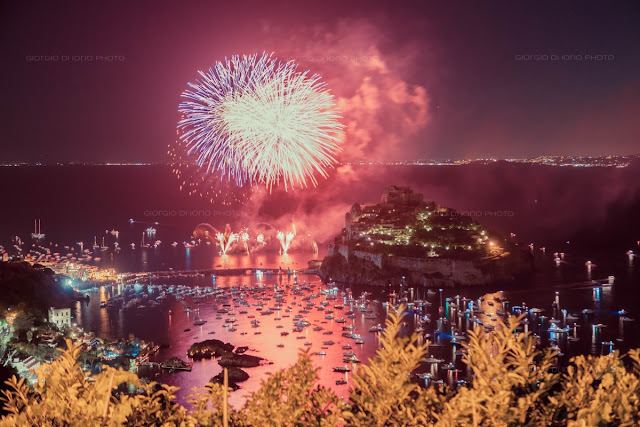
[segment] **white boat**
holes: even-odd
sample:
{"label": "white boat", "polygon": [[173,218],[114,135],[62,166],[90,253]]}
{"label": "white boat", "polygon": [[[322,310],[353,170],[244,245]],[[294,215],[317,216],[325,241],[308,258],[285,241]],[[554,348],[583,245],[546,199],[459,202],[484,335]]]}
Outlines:
{"label": "white boat", "polygon": [[201,325],[205,324],[207,321],[196,316],[194,319],[194,325],[198,326]]}

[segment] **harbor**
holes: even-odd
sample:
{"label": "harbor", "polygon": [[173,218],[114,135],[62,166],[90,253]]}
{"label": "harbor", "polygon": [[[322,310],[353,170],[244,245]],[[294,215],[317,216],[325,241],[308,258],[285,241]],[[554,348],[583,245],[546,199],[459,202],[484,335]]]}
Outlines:
{"label": "harbor", "polygon": [[[320,383],[346,397],[352,375],[375,354],[388,312],[405,306],[401,335],[417,333],[421,342],[429,342],[428,356],[413,374],[412,380],[424,386],[459,385],[470,380],[470,373],[463,361],[468,333],[478,326],[489,332],[510,315],[525,316],[520,331],[534,334],[541,348],[551,348],[558,353],[558,370],[567,365],[570,357],[580,354],[606,355],[615,350],[625,351],[635,345],[634,338],[638,336],[635,306],[617,306],[615,295],[629,284],[609,276],[595,280],[570,281],[533,290],[509,289],[501,291],[484,288],[437,289],[402,287],[391,289],[361,289],[335,283],[322,283],[315,275],[297,274],[260,275],[244,271],[241,275],[220,276],[201,273],[189,276],[153,277],[151,281],[113,285],[92,291],[90,303],[78,303],[76,309],[78,320],[90,328],[107,328],[104,332],[117,335],[132,332],[161,344],[161,349],[149,359],[150,365],[139,368],[139,375],[181,387],[178,398],[183,402],[191,387],[200,387],[223,370],[218,357],[194,357],[190,350],[194,344],[215,339],[246,350],[245,354],[262,358],[264,362],[245,370],[249,376],[230,397],[232,405],[241,405],[246,394],[256,389],[264,376],[295,363],[299,351],[309,351],[319,371]],[[177,358],[190,365],[189,370],[163,369],[159,366],[171,358]],[[555,268],[550,258],[549,267]]]}

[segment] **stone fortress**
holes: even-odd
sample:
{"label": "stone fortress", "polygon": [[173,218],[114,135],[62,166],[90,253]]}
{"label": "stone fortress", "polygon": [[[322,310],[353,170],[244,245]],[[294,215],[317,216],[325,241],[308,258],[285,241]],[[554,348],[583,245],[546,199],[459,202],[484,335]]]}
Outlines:
{"label": "stone fortress", "polygon": [[507,279],[513,275],[508,264],[512,254],[502,248],[503,244],[495,238],[490,239],[488,231],[479,224],[451,209],[440,206],[434,202],[424,202],[423,195],[412,191],[409,187],[389,186],[384,189],[380,203],[362,206],[356,202],[345,216],[345,227],[329,246],[328,257],[341,256],[347,264],[358,260],[365,261],[383,273],[390,271],[405,271],[415,284],[427,286],[482,285],[497,280]]}

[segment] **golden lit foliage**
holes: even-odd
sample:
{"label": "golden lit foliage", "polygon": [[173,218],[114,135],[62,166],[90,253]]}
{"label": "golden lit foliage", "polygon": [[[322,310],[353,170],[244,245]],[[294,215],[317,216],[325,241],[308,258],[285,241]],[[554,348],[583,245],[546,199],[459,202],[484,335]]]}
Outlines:
{"label": "golden lit foliage", "polygon": [[263,382],[259,390],[249,395],[248,399],[242,411],[242,420],[245,425],[304,426],[335,426],[339,419],[340,400],[332,391],[320,386],[316,386],[317,373],[309,357],[308,352],[301,352],[297,364],[289,368],[276,373]]}
{"label": "golden lit foliage", "polygon": [[67,350],[49,365],[43,364],[37,372],[38,381],[32,389],[25,384],[25,380],[13,377],[6,382],[12,389],[3,392],[6,410],[11,413],[0,421],[1,426],[27,425],[40,426],[75,425],[83,424],[88,425],[123,425],[130,408],[125,399],[117,400],[112,395],[112,391],[123,383],[141,384],[138,377],[130,372],[108,368],[99,375],[91,377],[84,373],[78,362],[80,348],[67,339]]}
{"label": "golden lit foliage", "polygon": [[[95,376],[87,376],[78,362],[81,350],[71,342],[67,342],[68,349],[50,365],[43,365],[38,372],[38,383],[31,387],[15,377],[8,381],[9,388],[2,399],[9,414],[0,420],[0,427],[20,425],[55,426],[223,426],[225,416],[230,426],[328,426],[341,425],[364,426],[567,426],[640,425],[640,350],[629,351],[627,364],[618,353],[600,357],[580,356],[573,358],[562,374],[556,367],[556,358],[550,350],[537,350],[535,339],[528,334],[518,333],[519,319],[512,318],[489,333],[479,328],[470,333],[464,360],[472,379],[468,386],[420,388],[409,376],[426,356],[427,343],[419,344],[418,336],[399,337],[402,315],[391,313],[386,323],[386,329],[380,336],[381,347],[374,358],[352,375],[353,383],[348,401],[338,398],[334,392],[317,385],[317,373],[307,352],[301,352],[297,364],[274,374],[262,382],[261,388],[248,396],[245,405],[237,411],[227,406],[226,401],[229,389],[224,385],[208,383],[203,390],[195,389],[189,398],[191,411],[174,401],[177,388],[153,383],[143,386],[135,374],[110,368]],[[123,384],[136,386],[144,392],[130,395],[114,392]]]}
{"label": "golden lit foliage", "polygon": [[504,324],[498,325],[493,332],[485,332],[484,328],[477,328],[469,334],[468,353],[463,360],[473,374],[470,386],[458,388],[457,393],[445,402],[443,411],[436,416],[441,425],[474,425],[500,426],[523,425],[548,425],[550,420],[548,395],[559,380],[559,374],[555,373],[555,358],[550,350],[535,350],[536,339],[530,335],[513,333],[519,325],[518,319],[513,317]]}
{"label": "golden lit foliage", "polygon": [[425,397],[426,391],[410,381],[410,373],[416,369],[426,354],[427,343],[418,344],[418,334],[408,337],[400,337],[398,333],[400,329],[402,316],[391,312],[386,322],[386,329],[380,335],[381,348],[377,352],[377,357],[370,359],[368,365],[362,365],[357,374],[353,376],[353,386],[348,404],[343,413],[344,420],[351,425],[363,426],[402,425],[426,425],[429,420]]}

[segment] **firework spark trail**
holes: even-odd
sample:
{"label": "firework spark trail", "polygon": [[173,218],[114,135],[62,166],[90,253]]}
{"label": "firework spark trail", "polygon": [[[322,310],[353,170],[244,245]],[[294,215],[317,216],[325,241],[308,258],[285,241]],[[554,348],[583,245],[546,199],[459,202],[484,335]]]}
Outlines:
{"label": "firework spark trail", "polygon": [[226,254],[229,249],[231,244],[235,242],[237,239],[237,235],[236,233],[232,233],[228,236],[227,241],[227,242],[224,253]]}
{"label": "firework spark trail", "polygon": [[229,233],[228,235],[220,232],[216,234],[216,237],[220,246],[220,250],[222,255],[226,255],[232,243],[236,241],[237,237],[237,233]]}
{"label": "firework spark trail", "polygon": [[218,233],[217,232],[216,237],[220,246],[220,249],[223,254],[225,254],[225,237],[223,233]]}
{"label": "firework spark trail", "polygon": [[223,63],[219,63],[207,73],[200,73],[202,79],[189,85],[191,89],[182,94],[186,101],[178,107],[184,118],[179,122],[180,138],[188,147],[187,154],[196,156],[198,165],[228,181],[234,181],[238,186],[260,184],[269,189],[281,183],[287,188],[317,186],[316,174],[327,178],[327,170],[337,163],[333,155],[338,152],[343,129],[332,97],[318,75],[298,72],[296,64],[291,61],[283,63],[264,55],[235,56]]}
{"label": "firework spark trail", "polygon": [[246,251],[247,255],[251,254],[250,253],[249,244],[249,236],[248,232],[244,231],[241,236],[245,251]]}

